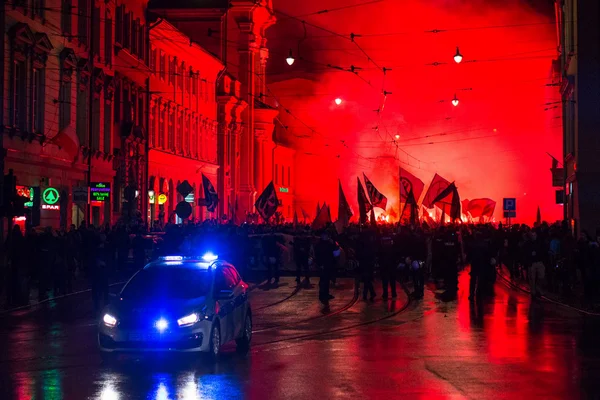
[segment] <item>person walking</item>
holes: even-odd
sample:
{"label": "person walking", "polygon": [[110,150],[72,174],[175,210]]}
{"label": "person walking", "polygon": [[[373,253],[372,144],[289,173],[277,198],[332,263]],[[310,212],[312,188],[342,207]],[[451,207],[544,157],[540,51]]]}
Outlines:
{"label": "person walking", "polygon": [[329,289],[336,261],[336,257],[339,257],[341,251],[334,241],[332,241],[328,231],[323,229],[320,236],[320,240],[315,245],[314,251],[315,255],[315,261],[320,270],[319,293],[319,301],[325,305],[328,305],[329,301],[335,298],[329,293]]}
{"label": "person walking", "polygon": [[547,252],[537,232],[535,230],[530,232],[529,240],[525,243],[525,255],[528,268],[528,272],[531,295],[532,297],[536,298],[541,296],[541,290],[540,285],[545,275],[545,267],[544,263]]}

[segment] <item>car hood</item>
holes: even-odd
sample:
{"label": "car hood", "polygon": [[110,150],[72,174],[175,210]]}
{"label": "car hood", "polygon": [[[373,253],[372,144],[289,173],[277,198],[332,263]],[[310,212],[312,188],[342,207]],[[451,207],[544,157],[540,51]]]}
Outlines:
{"label": "car hood", "polygon": [[145,299],[143,300],[120,298],[110,305],[109,308],[119,319],[127,318],[133,320],[152,320],[160,318],[164,318],[172,320],[180,318],[195,311],[201,310],[205,306],[207,298],[204,296],[199,298],[189,299]]}

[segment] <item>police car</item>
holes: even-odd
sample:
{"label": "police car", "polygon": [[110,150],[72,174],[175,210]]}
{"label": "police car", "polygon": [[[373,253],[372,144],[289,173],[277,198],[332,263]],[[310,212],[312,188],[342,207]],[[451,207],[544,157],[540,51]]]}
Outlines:
{"label": "police car", "polygon": [[147,265],[130,279],[116,298],[103,310],[98,326],[98,345],[105,359],[118,352],[205,352],[216,359],[223,344],[235,340],[240,353],[248,352],[252,335],[252,314],[248,298],[248,285],[242,280],[234,267],[209,252],[201,257],[193,258],[178,256],[163,257]]}

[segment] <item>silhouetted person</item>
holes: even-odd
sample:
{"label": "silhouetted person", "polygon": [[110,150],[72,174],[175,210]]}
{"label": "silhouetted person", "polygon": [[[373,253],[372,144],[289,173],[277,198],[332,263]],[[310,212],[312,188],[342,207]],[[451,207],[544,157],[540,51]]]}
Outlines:
{"label": "silhouetted person", "polygon": [[492,257],[492,251],[490,248],[489,244],[485,239],[481,231],[475,231],[473,239],[467,250],[467,262],[471,264],[470,280],[469,300],[474,300],[476,295],[480,296],[484,285],[484,279],[486,275],[485,271],[489,268]]}
{"label": "silhouetted person", "polygon": [[304,275],[306,285],[310,284],[309,273],[309,261],[310,249],[311,245],[309,237],[303,233],[295,236],[293,242],[294,256],[296,267],[296,282],[300,285],[302,275]]}
{"label": "silhouetted person", "polygon": [[398,263],[397,245],[394,241],[394,238],[389,231],[384,232],[380,240],[379,249],[379,262],[381,274],[383,292],[382,296],[384,300],[388,298],[388,287],[390,287],[392,298],[397,298],[396,285],[396,270]]}
{"label": "silhouetted person", "polygon": [[320,271],[319,294],[319,299],[322,303],[327,305],[329,301],[334,298],[329,293],[329,288],[336,262],[336,257],[340,255],[340,250],[336,243],[332,241],[328,232],[326,230],[322,231],[320,239],[315,246],[314,250],[315,254],[315,261]]}
{"label": "silhouetted person", "polygon": [[10,235],[6,242],[6,246],[9,264],[7,284],[7,304],[10,306],[21,305],[25,303],[25,293],[23,293],[23,286],[21,282],[22,278],[25,274],[25,241],[19,225],[14,225]]}
{"label": "silhouetted person", "polygon": [[373,285],[374,272],[377,254],[377,246],[375,232],[365,232],[362,236],[360,244],[357,249],[357,255],[361,277],[363,284],[363,300],[367,300],[368,296],[372,301],[376,296],[376,295]]}

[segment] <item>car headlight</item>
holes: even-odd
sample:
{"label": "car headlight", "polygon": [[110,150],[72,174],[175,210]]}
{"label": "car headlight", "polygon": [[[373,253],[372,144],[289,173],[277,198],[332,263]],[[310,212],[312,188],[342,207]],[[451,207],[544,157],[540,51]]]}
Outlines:
{"label": "car headlight", "polygon": [[109,314],[104,314],[103,319],[104,324],[109,327],[113,327],[116,326],[117,322],[117,319],[113,316]]}
{"label": "car headlight", "polygon": [[178,325],[181,327],[189,326],[194,324],[198,322],[200,318],[199,314],[195,313],[194,313],[187,315],[177,320]]}

